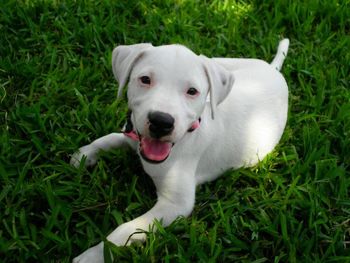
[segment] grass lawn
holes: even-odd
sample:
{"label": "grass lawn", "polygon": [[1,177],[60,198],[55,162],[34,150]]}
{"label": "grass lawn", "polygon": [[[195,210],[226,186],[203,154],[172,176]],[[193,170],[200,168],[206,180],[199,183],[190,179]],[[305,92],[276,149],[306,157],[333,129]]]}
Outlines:
{"label": "grass lawn", "polygon": [[350,65],[350,4],[349,0],[271,1],[218,1],[181,0],[79,1],[41,1],[7,0],[0,3],[0,262],[70,262],[72,258],[104,238],[118,225],[143,213],[153,205],[156,198],[152,182],[142,170],[136,156],[124,151],[116,151],[102,156],[96,167],[88,170],[72,168],[68,163],[71,154],[82,146],[101,136],[120,129],[125,121],[127,103],[116,99],[117,84],[111,70],[111,52],[116,45],[151,42],[155,45],[174,43],[185,44],[196,52],[209,56],[254,57],[269,61],[273,58],[279,40],[287,36],[291,41],[289,53],[282,70],[290,89],[289,119],[284,135],[276,150],[254,168],[228,172],[215,182],[198,187],[195,209],[189,218],[180,218],[170,226],[148,236],[146,244],[111,249],[120,262],[350,262],[350,89],[349,85]]}

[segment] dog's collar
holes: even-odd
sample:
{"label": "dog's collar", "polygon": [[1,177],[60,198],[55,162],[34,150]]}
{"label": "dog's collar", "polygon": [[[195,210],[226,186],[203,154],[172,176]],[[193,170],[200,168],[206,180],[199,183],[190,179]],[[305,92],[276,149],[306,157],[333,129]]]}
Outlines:
{"label": "dog's collar", "polygon": [[140,141],[140,137],[137,132],[133,129],[133,125],[131,120],[131,116],[132,112],[130,110],[127,112],[127,116],[126,125],[125,123],[123,130],[122,128],[122,133],[126,136],[130,138],[135,141]]}
{"label": "dog's collar", "polygon": [[[127,118],[126,123],[122,131],[123,134],[128,137],[135,141],[140,141],[140,137],[138,133],[133,129],[133,125],[131,120],[131,116],[132,112],[129,110],[127,114]],[[200,127],[201,118],[200,118],[195,122],[194,122],[190,128],[188,130],[189,133],[191,133],[195,130]]]}
{"label": "dog's collar", "polygon": [[190,133],[194,131],[195,130],[200,127],[201,117],[200,119],[200,116],[198,120],[194,122],[190,128],[189,130],[188,128],[188,132],[190,132]]}
{"label": "dog's collar", "polygon": [[133,130],[129,132],[127,132],[123,131],[123,134],[131,139],[135,141],[140,141],[140,138],[138,134]]}

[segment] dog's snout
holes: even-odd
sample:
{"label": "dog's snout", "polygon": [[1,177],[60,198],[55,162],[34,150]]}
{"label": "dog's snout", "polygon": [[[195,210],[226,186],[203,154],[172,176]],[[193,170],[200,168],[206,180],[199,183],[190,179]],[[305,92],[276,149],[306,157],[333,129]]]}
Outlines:
{"label": "dog's snout", "polygon": [[175,120],[170,114],[162,112],[156,111],[155,112],[151,112],[148,114],[149,124],[149,128],[151,136],[155,138],[160,138],[164,136],[168,135],[172,132],[174,128],[174,124]]}

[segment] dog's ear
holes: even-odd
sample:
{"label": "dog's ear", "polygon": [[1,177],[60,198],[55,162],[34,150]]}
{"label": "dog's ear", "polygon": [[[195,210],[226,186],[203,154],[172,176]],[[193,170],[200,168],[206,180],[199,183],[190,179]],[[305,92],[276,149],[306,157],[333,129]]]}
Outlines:
{"label": "dog's ear", "polygon": [[204,63],[204,67],[205,73],[207,77],[209,85],[209,91],[211,110],[212,119],[214,119],[216,107],[227,97],[231,90],[234,82],[234,75],[216,62],[208,58],[203,55],[199,56],[203,59]]}
{"label": "dog's ear", "polygon": [[112,68],[114,76],[119,84],[118,93],[118,97],[121,97],[123,89],[126,85],[128,81],[131,71],[137,60],[141,58],[145,50],[149,48],[154,47],[150,44],[146,43],[130,45],[124,45],[118,46],[113,50],[112,57]]}

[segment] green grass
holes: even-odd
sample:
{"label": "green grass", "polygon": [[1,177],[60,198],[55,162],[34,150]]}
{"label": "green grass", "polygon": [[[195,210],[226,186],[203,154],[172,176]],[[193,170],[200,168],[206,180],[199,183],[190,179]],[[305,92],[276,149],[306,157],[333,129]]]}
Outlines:
{"label": "green grass", "polygon": [[113,78],[110,60],[111,52],[116,45],[149,42],[154,44],[181,43],[206,56],[255,57],[270,61],[275,53],[278,41],[284,37],[291,38],[290,52],[282,70],[290,89],[290,106],[288,123],[283,137],[277,149],[256,167],[229,172],[215,182],[198,187],[195,209],[189,218],[180,218],[170,226],[148,236],[145,245],[125,248],[110,247],[121,262],[350,262],[350,89],[349,84],[350,62],[350,4],[348,0],[272,1],[163,1],[48,1],[3,1],[0,5],[0,191],[0,257],[2,262],[67,262],[87,248],[105,238],[116,226],[141,214],[152,206],[156,198],[153,185],[139,164],[134,165],[135,156],[123,151],[104,154],[96,167],[89,170],[71,168],[68,163],[70,155],[79,147],[101,136],[120,129],[125,120],[126,102],[116,100],[116,82]]}

